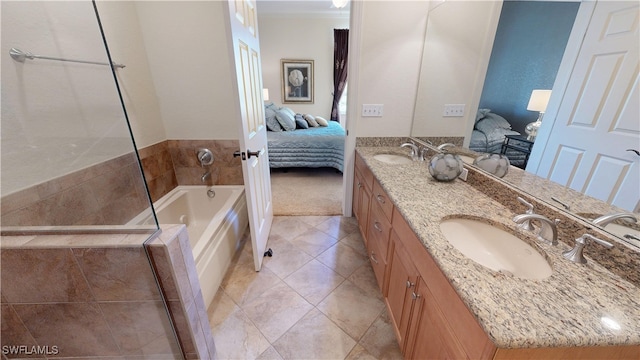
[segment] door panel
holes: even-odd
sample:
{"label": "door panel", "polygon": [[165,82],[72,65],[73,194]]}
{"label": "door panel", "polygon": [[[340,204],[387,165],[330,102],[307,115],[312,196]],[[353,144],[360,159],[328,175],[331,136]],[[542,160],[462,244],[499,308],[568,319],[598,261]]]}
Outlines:
{"label": "door panel", "polygon": [[639,49],[638,30],[639,6],[637,2],[618,2],[600,1],[596,4],[583,41],[565,89],[554,89],[554,96],[563,96],[554,119],[546,120],[554,123],[538,167],[534,160],[529,169],[537,169],[536,174],[614,205],[631,211],[639,205],[640,187],[638,183],[640,168],[638,156],[626,149],[640,149],[640,104],[638,87],[639,79]]}
{"label": "door panel", "polygon": [[239,125],[240,131],[240,150],[242,154],[242,166],[249,216],[255,270],[260,271],[273,218],[273,209],[271,199],[271,189],[270,176],[267,152],[267,143],[262,94],[262,82],[259,43],[257,25],[257,15],[254,2],[250,0],[228,0],[227,4],[228,8],[230,31],[233,47],[236,80],[241,120]]}

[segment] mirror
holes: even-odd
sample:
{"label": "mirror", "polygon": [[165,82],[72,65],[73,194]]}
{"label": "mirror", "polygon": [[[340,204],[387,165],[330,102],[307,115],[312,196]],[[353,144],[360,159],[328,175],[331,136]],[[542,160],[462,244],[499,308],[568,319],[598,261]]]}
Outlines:
{"label": "mirror", "polygon": [[[527,105],[533,89],[551,89],[553,85],[580,2],[505,1],[504,3],[491,1],[446,1],[438,4],[429,11],[420,77],[411,135],[415,138],[439,136],[464,136],[463,152],[476,145],[472,138],[477,113],[476,109],[486,108],[506,119],[511,126],[510,133],[502,133],[494,143],[485,142],[489,152],[500,152],[505,134],[525,134],[525,126],[538,118],[538,112],[527,111]],[[513,167],[509,174],[501,180],[510,184],[560,210],[582,219],[589,221],[600,215],[625,211],[566,187],[563,193],[556,193],[552,196],[541,188],[538,176]],[[536,35],[532,41],[530,36],[536,28],[550,25],[541,23],[541,16],[530,10],[532,6],[539,8],[547,5],[553,6],[555,10],[546,10],[546,14],[558,14],[562,8],[565,25],[560,26],[558,18],[554,17],[553,24],[565,29],[564,44],[555,44],[556,54],[552,56],[550,48],[540,49],[540,39],[549,39],[549,35]],[[626,234],[636,234],[639,228],[637,224],[621,230],[614,225],[628,224],[620,219],[611,224],[600,228],[640,248],[640,240],[627,238]],[[464,116],[444,116],[447,109],[445,104],[465,104]],[[511,18],[515,14],[529,14],[533,19]],[[519,32],[529,36],[529,40],[514,38]],[[524,157],[512,162],[525,168]],[[528,11],[517,10],[528,7]],[[476,69],[487,69],[486,73]]]}

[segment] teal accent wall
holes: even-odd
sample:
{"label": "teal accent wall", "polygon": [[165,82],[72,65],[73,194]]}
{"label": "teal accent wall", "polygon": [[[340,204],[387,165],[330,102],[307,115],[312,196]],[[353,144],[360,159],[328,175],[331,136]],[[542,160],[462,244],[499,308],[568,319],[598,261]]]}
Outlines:
{"label": "teal accent wall", "polygon": [[524,128],[528,123],[536,120],[539,113],[526,110],[532,89],[552,89],[553,85],[580,3],[576,2],[505,1],[504,1],[496,36],[480,101],[480,108],[488,108],[507,119],[511,123],[514,130],[524,134]]}

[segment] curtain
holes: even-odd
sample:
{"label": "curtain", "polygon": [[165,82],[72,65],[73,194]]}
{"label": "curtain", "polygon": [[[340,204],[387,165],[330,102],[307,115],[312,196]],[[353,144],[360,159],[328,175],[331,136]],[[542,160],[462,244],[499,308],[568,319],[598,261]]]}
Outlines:
{"label": "curtain", "polygon": [[347,82],[348,49],[349,29],[334,29],[334,81],[333,100],[331,114],[331,120],[335,121],[339,121],[339,103]]}

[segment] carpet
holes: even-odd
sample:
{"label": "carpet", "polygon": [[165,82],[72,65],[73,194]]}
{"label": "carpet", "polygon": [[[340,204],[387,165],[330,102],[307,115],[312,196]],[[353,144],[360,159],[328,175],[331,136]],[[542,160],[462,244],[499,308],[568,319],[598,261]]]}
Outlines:
{"label": "carpet", "polygon": [[289,168],[287,169],[271,169],[271,184],[274,215],[279,216],[342,215],[342,174],[333,168]]}

